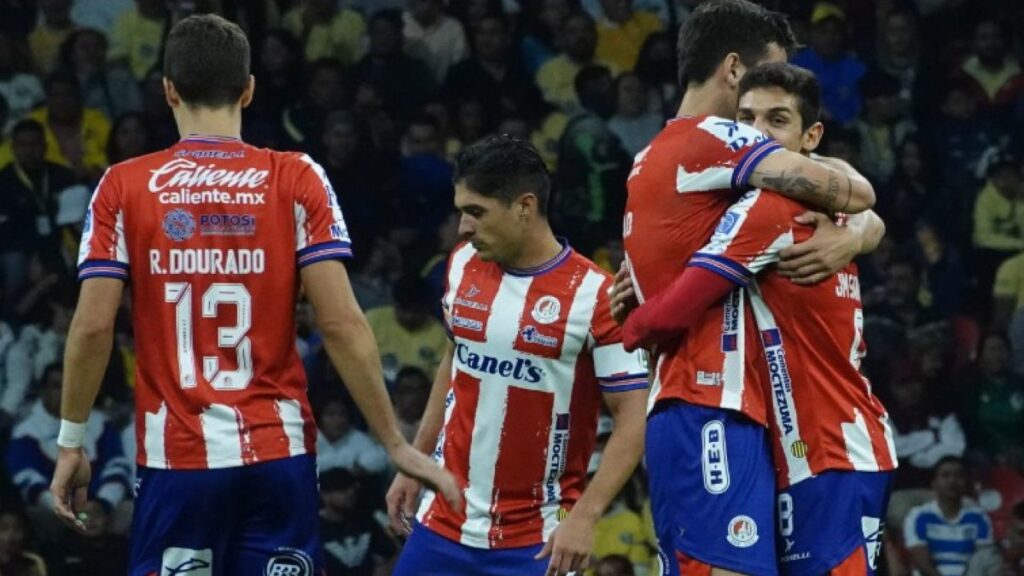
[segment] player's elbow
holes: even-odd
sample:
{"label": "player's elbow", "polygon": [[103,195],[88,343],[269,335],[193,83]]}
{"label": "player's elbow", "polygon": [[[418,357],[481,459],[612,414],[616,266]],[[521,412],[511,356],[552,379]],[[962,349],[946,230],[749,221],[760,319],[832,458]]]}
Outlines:
{"label": "player's elbow", "polygon": [[851,184],[850,199],[844,212],[851,214],[859,213],[869,210],[874,207],[876,200],[875,190],[869,181],[862,179]]}
{"label": "player's elbow", "polygon": [[325,341],[337,343],[343,345],[353,345],[374,338],[362,310],[356,308],[351,310],[341,309],[334,311],[330,314],[319,316],[317,320],[317,325],[321,334]]}

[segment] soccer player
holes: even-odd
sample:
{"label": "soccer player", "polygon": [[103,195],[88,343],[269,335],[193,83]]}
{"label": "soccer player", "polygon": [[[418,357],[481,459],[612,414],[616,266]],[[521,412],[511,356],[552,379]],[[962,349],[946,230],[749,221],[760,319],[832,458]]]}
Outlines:
{"label": "soccer player", "polygon": [[[625,249],[637,296],[641,299],[664,290],[683,270],[692,255],[706,243],[718,222],[743,191],[751,186],[771,188],[824,209],[860,212],[872,205],[875,193],[866,180],[784,148],[755,129],[735,122],[738,83],[748,68],[762,62],[783,61],[796,42],[783,16],[744,0],[721,0],[701,4],[685,22],[678,37],[679,74],[685,93],[677,115],[637,157],[627,183],[628,195],[623,233]],[[775,574],[773,469],[766,434],[768,411],[758,385],[747,385],[758,371],[747,366],[760,358],[751,314],[742,297],[727,299],[716,313],[710,311],[697,336],[660,352],[656,359],[647,432],[647,456],[654,520],[669,574],[688,573],[713,567],[713,573]]]}
{"label": "soccer player", "polygon": [[348,233],[331,187],[321,168],[306,155],[257,149],[240,141],[241,109],[251,102],[255,80],[249,75],[250,47],[241,29],[216,15],[186,17],[170,31],[165,48],[164,87],[182,139],[171,148],[112,166],[99,183],[86,218],[79,259],[80,299],[67,337],[58,460],[52,484],[57,515],[82,530],[81,512],[91,470],[82,446],[83,431],[109,357],[115,317],[126,284],[130,285],[138,359],[136,399],[137,493],[132,530],[131,574],[315,574],[322,570],[317,529],[316,429],[307,397],[305,376],[295,349],[295,307],[300,285],[314,306],[328,353],[373,430],[401,470],[440,486],[456,508],[460,497],[452,477],[401,439],[385,390],[374,339],[353,297],[343,265],[338,260],[350,254]]}
{"label": "soccer player", "polygon": [[[807,219],[805,205],[771,192],[750,191],[726,213],[708,245],[691,259],[687,270],[671,287],[648,300],[630,315],[625,324],[626,346],[663,345],[704,315],[703,311],[738,287],[747,287],[768,371],[761,379],[767,404],[773,408],[770,427],[778,491],[778,551],[781,573],[791,576],[874,574],[896,457],[886,411],[859,370],[864,353],[863,318],[856,264],[851,264],[817,284],[801,287],[768,266],[779,262],[780,251],[809,237],[814,228],[794,220],[823,225],[824,214]],[[788,149],[808,154],[816,148],[824,131],[820,122],[821,87],[810,72],[787,63],[758,65],[741,80],[738,119],[765,132]],[[871,212],[856,215],[865,229],[865,249],[874,249],[885,229]]]}
{"label": "soccer player", "polygon": [[[468,148],[457,157],[455,172],[455,205],[461,214],[460,233],[466,241],[450,254],[443,310],[452,341],[440,366],[414,445],[443,463],[465,489],[466,510],[457,510],[428,492],[420,505],[417,520],[394,573],[399,576],[468,574],[496,576],[562,575],[588,566],[594,525],[631,475],[641,455],[647,392],[646,370],[639,355],[624,352],[618,327],[611,316],[608,295],[613,279],[553,234],[546,217],[550,183],[542,158],[530,144],[507,136],[494,136]],[[393,524],[399,529],[415,510],[421,484],[399,474],[386,497]],[[602,399],[616,422],[593,481],[586,482],[587,465],[594,447]]]}

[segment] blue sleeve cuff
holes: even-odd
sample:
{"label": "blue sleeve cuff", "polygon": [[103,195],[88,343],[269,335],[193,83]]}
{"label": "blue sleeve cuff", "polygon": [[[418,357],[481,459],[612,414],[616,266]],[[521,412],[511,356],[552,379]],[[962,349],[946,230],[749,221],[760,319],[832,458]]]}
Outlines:
{"label": "blue sleeve cuff", "polygon": [[732,189],[737,190],[744,191],[749,187],[748,180],[760,162],[765,158],[773,153],[783,149],[781,145],[776,141],[772,139],[766,139],[752,146],[740,160],[733,172],[732,181]]}
{"label": "blue sleeve cuff", "polygon": [[739,286],[746,287],[749,283],[751,274],[744,266],[730,259],[721,256],[698,253],[691,258],[687,267],[696,267],[704,269],[719,275]]}
{"label": "blue sleeve cuff", "polygon": [[298,267],[301,268],[311,264],[325,260],[342,260],[352,257],[352,251],[349,242],[331,241],[307,247],[297,252],[297,259]]}
{"label": "blue sleeve cuff", "polygon": [[127,281],[129,277],[128,271],[129,265],[118,261],[108,260],[88,260],[80,264],[78,278],[81,281],[89,278],[102,277],[106,277],[119,279]]}

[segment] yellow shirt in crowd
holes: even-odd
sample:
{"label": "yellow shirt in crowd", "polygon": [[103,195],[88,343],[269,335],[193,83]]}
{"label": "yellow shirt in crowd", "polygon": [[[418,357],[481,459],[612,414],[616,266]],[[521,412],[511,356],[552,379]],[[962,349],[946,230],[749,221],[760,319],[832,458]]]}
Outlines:
{"label": "yellow shirt in crowd", "polygon": [[[81,127],[82,147],[82,164],[89,167],[105,169],[108,164],[106,153],[106,148],[111,129],[110,123],[100,110],[85,108],[82,115]],[[61,149],[57,138],[48,122],[48,110],[44,107],[31,112],[27,117],[41,123],[45,127],[46,149],[46,160],[71,168],[72,164],[70,160]]]}
{"label": "yellow shirt in crowd", "polygon": [[442,356],[446,350],[449,340],[446,332],[439,321],[432,316],[427,323],[415,332],[410,332],[397,322],[394,306],[383,306],[366,311],[367,320],[377,341],[386,378],[391,381],[402,367],[411,366],[419,368],[432,377],[436,372]]}
{"label": "yellow shirt in crowd", "polygon": [[129,69],[137,80],[142,81],[151,70],[157,66],[166,25],[164,21],[147,19],[140,14],[137,8],[133,8],[120,16],[116,21],[110,37],[110,45],[108,53],[108,60],[126,62]]}
{"label": "yellow shirt in crowd", "polygon": [[640,51],[644,43],[651,34],[662,30],[662,24],[656,15],[645,11],[635,11],[629,20],[621,24],[604,19],[598,22],[597,29],[598,38],[596,50],[596,59],[609,64],[620,70],[633,70],[636,65]]}
{"label": "yellow shirt in crowd", "polygon": [[[341,9],[330,22],[319,22],[313,25],[305,39],[305,52],[308,62],[323,58],[336,58],[346,66],[356,62],[363,55],[363,40],[366,30],[365,22],[360,14],[350,9]],[[303,11],[301,6],[288,12],[284,17],[283,26],[301,40],[304,32]]]}

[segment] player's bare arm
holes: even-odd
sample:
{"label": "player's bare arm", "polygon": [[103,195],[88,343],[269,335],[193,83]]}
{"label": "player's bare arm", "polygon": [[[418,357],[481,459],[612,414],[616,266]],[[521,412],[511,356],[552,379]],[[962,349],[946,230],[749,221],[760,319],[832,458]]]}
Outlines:
{"label": "player's bare arm", "polygon": [[[451,372],[455,345],[450,341],[439,364],[421,423],[413,442],[413,447],[428,456],[433,451],[444,422],[445,402],[451,386]],[[386,499],[391,526],[396,533],[407,535],[411,533],[412,528],[410,520],[415,516],[415,509],[422,486],[419,481],[400,472],[395,478],[387,494]]]}
{"label": "player's bare arm", "polygon": [[460,506],[461,494],[452,476],[421,452],[417,451],[402,438],[384,384],[378,349],[372,332],[354,297],[344,265],[336,261],[323,261],[301,268],[302,284],[313,306],[328,355],[347,387],[360,411],[364,414],[371,429],[401,471],[434,487],[454,506]]}
{"label": "player's bare arm", "polygon": [[778,270],[781,275],[800,285],[811,285],[823,281],[843,268],[858,255],[870,253],[877,247],[885,233],[885,224],[877,214],[870,210],[849,217],[845,226],[839,226],[828,216],[820,212],[810,211],[800,215],[794,220],[799,224],[812,226],[816,229],[814,235],[806,241],[796,244],[781,251]]}
{"label": "player's bare arm", "polygon": [[614,420],[614,428],[603,453],[601,463],[594,477],[568,516],[553,533],[537,558],[552,555],[546,575],[561,575],[588,568],[593,539],[593,528],[608,506],[632,475],[643,453],[646,419],[646,406],[648,390],[644,388],[630,391],[603,394],[604,401]]}
{"label": "player's bare arm", "polygon": [[65,347],[63,395],[61,405],[62,428],[58,439],[59,451],[53,479],[50,488],[53,495],[55,512],[64,522],[80,531],[84,531],[84,524],[78,515],[86,503],[87,491],[91,476],[90,463],[81,446],[85,425],[91,412],[105,373],[113,344],[115,319],[122,297],[124,282],[118,279],[98,277],[83,281],[77,307],[69,329]]}
{"label": "player's bare arm", "polygon": [[824,163],[813,160],[797,152],[780,150],[764,158],[753,171],[748,183],[756,187],[770,189],[810,205],[819,207],[829,212],[859,213],[871,208],[875,202],[875,193],[872,185],[861,175],[839,170]]}

